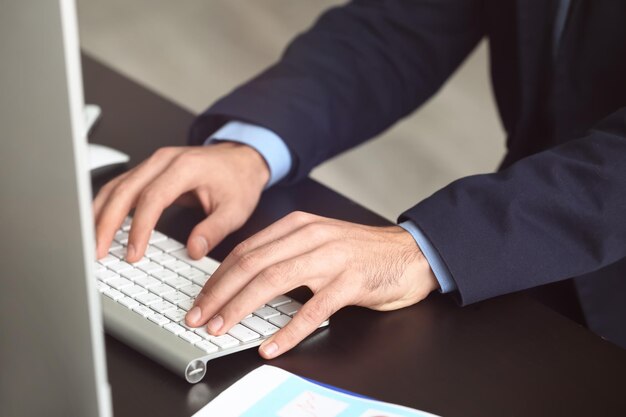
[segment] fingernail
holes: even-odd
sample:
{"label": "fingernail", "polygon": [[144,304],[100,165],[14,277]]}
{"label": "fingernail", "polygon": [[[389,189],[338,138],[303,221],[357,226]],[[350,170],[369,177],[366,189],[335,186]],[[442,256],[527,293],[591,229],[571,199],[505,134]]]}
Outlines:
{"label": "fingernail", "polygon": [[262,344],[261,349],[264,355],[269,358],[272,358],[278,350],[278,346],[275,342],[271,342],[263,345]]}
{"label": "fingernail", "polygon": [[207,254],[208,252],[208,243],[206,239],[203,237],[199,236],[194,239],[195,241],[196,246],[200,247],[202,252],[203,256]]}
{"label": "fingernail", "polygon": [[193,324],[200,320],[201,316],[201,309],[197,306],[195,306],[188,312],[186,316],[186,320],[189,324]]}
{"label": "fingernail", "polygon": [[132,259],[134,258],[136,254],[136,250],[134,245],[133,244],[129,244],[127,248],[127,253],[126,257],[128,261],[128,259]]}
{"label": "fingernail", "polygon": [[219,315],[215,315],[211,320],[210,319],[207,325],[209,332],[213,333],[214,334],[218,332],[221,328],[224,322],[223,318]]}

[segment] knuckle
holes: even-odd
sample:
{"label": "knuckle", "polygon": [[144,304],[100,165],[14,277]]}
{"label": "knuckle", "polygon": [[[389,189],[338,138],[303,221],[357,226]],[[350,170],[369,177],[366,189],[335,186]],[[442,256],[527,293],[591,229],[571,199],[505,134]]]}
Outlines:
{"label": "knuckle", "polygon": [[112,192],[113,197],[116,198],[121,198],[130,194],[131,192],[131,188],[130,184],[126,181],[122,181],[117,184],[116,184],[114,189]]}
{"label": "knuckle", "polygon": [[171,158],[175,152],[176,148],[174,147],[162,147],[153,152],[151,159],[156,160],[162,160]]}
{"label": "knuckle", "polygon": [[249,249],[249,243],[246,239],[235,246],[231,253],[236,259],[240,259],[246,255],[248,253]]}
{"label": "knuckle", "polygon": [[218,297],[214,289],[209,287],[210,288],[204,287],[201,292],[196,298],[196,304],[200,306],[204,306],[205,307],[217,301]]}
{"label": "knuckle", "polygon": [[162,199],[162,192],[156,188],[151,186],[147,186],[142,192],[140,198],[140,202],[143,204],[149,203],[150,204],[159,204]]}
{"label": "knuckle", "polygon": [[[281,338],[285,341],[288,346],[294,345],[302,339],[303,339],[306,334],[300,336],[301,332],[301,328],[295,323],[292,320],[288,325],[281,329],[279,333]],[[281,343],[282,346],[284,343]]]}
{"label": "knuckle", "polygon": [[175,158],[174,164],[186,167],[200,162],[203,158],[202,154],[195,151],[189,151],[178,154]]}
{"label": "knuckle", "polygon": [[330,314],[329,304],[322,299],[320,300],[310,300],[308,304],[308,308],[301,309],[299,313],[303,322],[309,327],[316,327],[327,318]]}
{"label": "knuckle", "polygon": [[332,236],[332,232],[331,227],[323,223],[319,222],[313,222],[315,223],[310,223],[304,226],[302,229],[303,232],[308,239],[315,241],[323,241],[327,240]]}
{"label": "knuckle", "polygon": [[249,252],[242,255],[238,258],[237,266],[238,265],[240,269],[247,273],[251,273],[256,270],[258,263],[258,255]]}
{"label": "knuckle", "polygon": [[265,269],[258,275],[257,279],[261,281],[265,285],[271,287],[278,287],[284,279],[286,275],[282,270],[283,268],[278,265],[274,265]]}
{"label": "knuckle", "polygon": [[302,211],[295,211],[288,214],[287,219],[297,224],[305,223],[309,221],[313,216],[310,214],[306,212]]}

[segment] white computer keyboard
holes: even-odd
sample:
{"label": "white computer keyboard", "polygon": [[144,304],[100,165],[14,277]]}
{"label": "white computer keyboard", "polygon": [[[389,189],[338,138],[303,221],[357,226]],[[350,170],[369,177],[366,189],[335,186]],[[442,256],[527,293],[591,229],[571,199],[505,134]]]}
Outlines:
{"label": "white computer keyboard", "polygon": [[302,305],[286,296],[279,296],[259,308],[222,336],[213,336],[208,334],[205,327],[191,328],[185,324],[184,317],[202,287],[219,265],[217,261],[206,257],[200,260],[192,260],[188,256],[184,245],[157,231],[153,231],[144,258],[133,264],[125,263],[126,247],[131,219],[129,217],[116,234],[108,255],[96,262],[95,273],[98,291],[102,294],[102,300],[105,326],[109,332],[182,375],[190,382],[198,382],[206,373],[208,360],[256,346],[288,323]]}

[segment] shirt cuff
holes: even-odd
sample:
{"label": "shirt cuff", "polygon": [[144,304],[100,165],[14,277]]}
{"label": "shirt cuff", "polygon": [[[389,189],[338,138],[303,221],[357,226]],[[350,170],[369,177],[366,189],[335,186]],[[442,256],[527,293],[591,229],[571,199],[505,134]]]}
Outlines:
{"label": "shirt cuff", "polygon": [[440,293],[448,293],[456,290],[457,288],[456,284],[453,279],[451,274],[439,254],[430,241],[423,233],[419,227],[413,222],[409,220],[401,223],[398,225],[411,234],[428,262],[440,286]]}
{"label": "shirt cuff", "polygon": [[251,147],[261,154],[269,168],[270,174],[270,178],[266,186],[267,189],[287,176],[291,169],[292,163],[292,159],[290,151],[284,141],[276,134],[270,130],[260,126],[237,121],[231,121],[214,133],[205,141],[205,145],[218,141],[231,141],[241,143]]}

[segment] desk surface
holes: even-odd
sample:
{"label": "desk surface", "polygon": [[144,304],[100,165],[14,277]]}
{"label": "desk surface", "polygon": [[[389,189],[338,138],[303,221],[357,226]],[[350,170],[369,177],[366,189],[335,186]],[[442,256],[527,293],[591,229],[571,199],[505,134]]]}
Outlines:
{"label": "desk surface", "polygon": [[[292,351],[270,363],[297,374],[386,401],[402,404],[445,416],[553,416],[626,415],[626,352],[601,339],[579,326],[521,294],[505,296],[460,309],[448,296],[433,294],[420,304],[394,312],[380,313],[354,307],[346,308],[334,315],[329,328],[314,335]],[[210,362],[207,375],[201,383],[192,385],[113,338],[107,335],[107,358],[115,416],[183,416],[192,414],[247,372],[264,363],[254,349]],[[131,163],[138,163],[158,147],[184,144],[193,114],[84,55],[83,61],[86,101],[102,106],[103,117],[90,140],[120,149],[131,155]],[[366,224],[383,225],[388,221],[310,179],[294,187],[273,189],[265,193],[255,213],[244,227],[221,244],[211,255],[221,260],[236,243],[293,210],[301,210]],[[167,211],[158,225],[159,229],[183,241],[202,214],[198,209],[171,208]],[[95,177],[94,187],[98,187],[108,176]]]}

